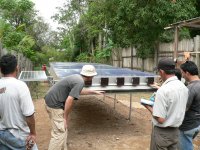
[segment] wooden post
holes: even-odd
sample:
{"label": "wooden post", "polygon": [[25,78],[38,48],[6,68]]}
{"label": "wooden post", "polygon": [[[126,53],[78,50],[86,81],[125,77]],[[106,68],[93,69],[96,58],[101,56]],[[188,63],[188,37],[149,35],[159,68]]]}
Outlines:
{"label": "wooden post", "polygon": [[[155,46],[154,49],[155,47],[154,60],[154,66],[157,66],[158,62],[159,52],[159,42],[156,42]],[[153,69],[155,68],[151,68]],[[155,70],[151,70],[153,71]]]}
{"label": "wooden post", "polygon": [[178,49],[179,35],[179,28],[177,25],[175,28],[174,42],[174,53],[173,58],[175,61],[178,57]]}
{"label": "wooden post", "polygon": [[131,45],[131,69],[133,69],[133,45]]}
{"label": "wooden post", "polygon": [[0,58],[2,55],[2,45],[0,41]]}
{"label": "wooden post", "polygon": [[123,69],[122,65],[123,67],[123,62],[122,53],[122,49],[120,48],[116,49],[118,50],[118,55],[117,59],[119,60],[118,63],[118,67],[122,67]]}
{"label": "wooden post", "polygon": [[145,68],[144,70],[144,60],[146,59],[142,58],[141,57],[142,61],[142,68],[141,68],[144,73]]}
{"label": "wooden post", "polygon": [[121,57],[122,61],[122,68],[124,68],[124,57],[123,56]]}
{"label": "wooden post", "polygon": [[200,37],[198,34],[194,39],[194,52],[196,52],[196,64],[198,67],[199,70],[200,68],[199,69],[200,64],[200,53],[199,55],[200,49]]}

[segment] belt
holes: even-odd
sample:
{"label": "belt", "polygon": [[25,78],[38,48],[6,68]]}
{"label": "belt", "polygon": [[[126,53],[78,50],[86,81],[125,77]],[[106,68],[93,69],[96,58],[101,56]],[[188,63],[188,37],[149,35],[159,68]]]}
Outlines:
{"label": "belt", "polygon": [[169,126],[165,127],[153,126],[155,127],[163,129],[178,129],[178,127],[171,127]]}

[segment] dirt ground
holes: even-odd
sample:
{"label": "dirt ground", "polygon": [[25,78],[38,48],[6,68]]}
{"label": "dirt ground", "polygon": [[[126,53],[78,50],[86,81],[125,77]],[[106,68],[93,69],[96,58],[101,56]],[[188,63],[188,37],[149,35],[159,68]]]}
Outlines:
{"label": "dirt ground", "polygon": [[[117,102],[114,109],[114,103],[113,99],[114,95],[105,94],[110,97],[105,97],[105,99],[101,96],[82,96],[80,100],[76,101],[71,113],[71,117],[69,126],[68,143],[68,150],[149,150],[151,127],[151,116],[149,112],[143,107],[138,103],[141,97],[147,98],[152,94],[147,92],[146,93],[134,93],[133,98],[131,120],[128,120],[129,110],[129,94],[117,94]],[[44,101],[41,97],[45,93],[49,86],[45,89],[39,91],[44,93],[39,95],[37,100],[35,97],[34,101],[36,112],[36,119],[37,141],[38,146],[40,150],[47,150],[50,138],[50,132],[51,128],[49,119],[44,106]],[[200,150],[200,137],[198,136],[195,140],[195,150]]]}

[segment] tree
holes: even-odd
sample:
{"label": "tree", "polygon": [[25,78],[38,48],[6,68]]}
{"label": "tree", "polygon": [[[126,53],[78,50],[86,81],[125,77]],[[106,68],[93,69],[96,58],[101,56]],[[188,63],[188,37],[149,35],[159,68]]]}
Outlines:
{"label": "tree", "polygon": [[[157,43],[167,35],[164,30],[164,27],[174,22],[190,18],[196,15],[197,13],[195,5],[195,0],[188,1],[188,0],[177,1],[159,0],[142,1],[140,0],[94,0],[96,1],[86,0],[79,1],[69,0],[65,8],[60,8],[60,13],[53,17],[60,22],[66,24],[66,29],[68,37],[70,42],[71,48],[75,50],[79,54],[82,52],[87,52],[90,56],[95,54],[94,50],[101,49],[101,51],[108,41],[109,37],[116,47],[126,47],[133,46],[137,48],[137,55],[142,58],[150,57],[154,52]],[[103,46],[99,45],[102,44]]]}
{"label": "tree", "polygon": [[56,44],[54,43],[56,43],[54,39],[53,30],[52,32],[47,22],[46,24],[45,21],[42,19],[44,18],[39,17],[35,17],[36,19],[32,25],[27,28],[27,30],[28,34],[29,34],[34,37],[34,38],[36,42],[36,49],[37,51],[41,50],[42,47],[46,45]]}
{"label": "tree", "polygon": [[9,50],[14,50],[22,52],[24,55],[31,59],[34,59],[34,52],[31,48],[35,45],[35,41],[34,38],[27,33],[26,28],[32,24],[34,20],[34,12],[35,12],[33,8],[34,4],[31,1],[27,0],[0,0],[0,11],[2,15],[2,22],[1,22],[3,35],[1,39],[1,43],[2,42],[4,47],[5,47]]}
{"label": "tree", "polygon": [[116,11],[114,16],[112,20],[108,24],[109,28],[114,32],[111,32],[113,41],[119,46],[122,47],[130,45],[134,46],[138,49],[137,53],[139,57],[144,58],[149,57],[153,53],[155,48],[155,44],[159,41],[161,36],[164,32],[164,27],[165,27],[174,22],[186,19],[193,17],[196,13],[195,6],[195,1],[189,1],[185,0],[173,2],[166,0],[152,0],[148,1],[132,0],[118,0],[118,3],[115,3],[116,7]]}
{"label": "tree", "polygon": [[[37,57],[40,57],[45,56],[48,58],[46,54],[43,55],[42,48],[47,45],[50,46],[57,48],[59,44],[59,40],[56,32],[51,31],[48,24],[44,22],[44,20],[40,17],[36,16],[36,12],[33,7],[34,3],[29,0],[0,0],[0,12],[1,16],[0,23],[0,42],[4,45],[2,46],[6,48],[9,50],[14,50],[22,53],[33,61],[39,61],[34,64],[40,63],[42,59],[46,62],[47,58],[41,59],[37,59]],[[62,55],[64,54],[59,54]]]}
{"label": "tree", "polygon": [[25,23],[27,26],[32,24],[34,20],[35,12],[33,8],[34,7],[34,3],[29,0],[0,0],[0,8],[2,16],[2,18],[9,22],[12,26],[16,27],[20,25]]}

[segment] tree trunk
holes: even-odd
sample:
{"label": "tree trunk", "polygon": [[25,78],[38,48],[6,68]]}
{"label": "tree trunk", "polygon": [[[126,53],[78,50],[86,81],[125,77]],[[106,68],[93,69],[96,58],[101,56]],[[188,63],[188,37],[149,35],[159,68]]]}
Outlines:
{"label": "tree trunk", "polygon": [[98,45],[100,51],[102,48],[102,34],[103,33],[99,32]]}
{"label": "tree trunk", "polygon": [[94,53],[94,47],[93,38],[91,41],[91,52],[93,56]]}

